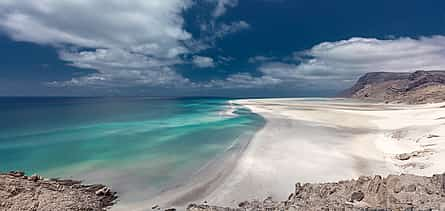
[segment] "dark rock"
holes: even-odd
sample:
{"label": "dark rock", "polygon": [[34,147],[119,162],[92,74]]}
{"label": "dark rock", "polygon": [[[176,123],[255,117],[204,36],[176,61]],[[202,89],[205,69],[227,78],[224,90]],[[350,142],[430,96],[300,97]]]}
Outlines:
{"label": "dark rock", "polygon": [[378,175],[377,175],[371,180],[370,181],[368,187],[368,192],[371,192],[378,193],[380,189],[380,187],[382,183],[382,177]]}
{"label": "dark rock", "polygon": [[425,192],[430,195],[434,193],[435,192],[428,187],[423,187],[425,188]]}
{"label": "dark rock", "polygon": [[294,193],[291,193],[288,197],[289,202],[294,196]]}
{"label": "dark rock", "polygon": [[34,174],[28,178],[30,180],[34,182],[36,182],[40,180],[43,180],[43,178],[35,174]]}
{"label": "dark rock", "polygon": [[399,193],[403,190],[403,186],[398,183],[394,185],[393,190],[394,193]]}
{"label": "dark rock", "polygon": [[95,194],[99,196],[103,196],[110,195],[111,191],[108,187],[104,187],[100,189],[95,192]]}
{"label": "dark rock", "polygon": [[431,138],[441,137],[438,135],[431,134],[426,137],[430,139]]}
{"label": "dark rock", "polygon": [[248,205],[248,202],[246,201],[242,202],[241,201],[238,205],[238,207],[244,208],[244,207]]}
{"label": "dark rock", "polygon": [[352,193],[350,201],[353,202],[357,201],[358,202],[363,200],[365,196],[365,194],[361,191],[356,192]]}
{"label": "dark rock", "polygon": [[406,192],[415,192],[416,190],[417,189],[415,184],[412,184],[408,185],[405,189]]}
{"label": "dark rock", "polygon": [[298,195],[302,189],[301,183],[296,183],[295,188],[295,195]]}
{"label": "dark rock", "polygon": [[399,160],[406,161],[404,160],[409,160],[411,158],[411,154],[409,153],[404,153],[396,155],[396,158]]}
{"label": "dark rock", "polygon": [[10,171],[8,174],[8,175],[16,177],[23,177],[24,176],[24,172],[18,171]]}

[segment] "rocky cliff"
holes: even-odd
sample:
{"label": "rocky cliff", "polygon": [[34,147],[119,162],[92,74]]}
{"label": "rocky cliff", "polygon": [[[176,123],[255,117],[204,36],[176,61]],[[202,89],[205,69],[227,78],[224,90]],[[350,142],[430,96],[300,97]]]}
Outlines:
{"label": "rocky cliff", "polygon": [[94,211],[103,211],[113,204],[117,198],[116,193],[111,191],[109,188],[102,185],[82,185],[80,181],[71,180],[47,179],[41,177],[37,175],[27,176],[22,172],[11,172],[7,173],[0,173],[0,210],[5,211]]}
{"label": "rocky cliff", "polygon": [[262,201],[250,201],[240,202],[238,208],[226,208],[214,206],[190,204],[186,210],[190,211],[277,211],[282,210],[303,211],[344,210],[357,211],[385,210],[387,211],[396,210],[441,210],[445,209],[445,175],[442,174],[429,177],[410,175],[391,175],[385,178],[378,176],[371,177],[367,176],[363,176],[355,180],[343,181],[333,183],[313,184],[303,184],[297,183],[295,187],[295,192],[290,194],[287,200],[278,202],[268,198]]}
{"label": "rocky cliff", "polygon": [[441,102],[445,101],[445,71],[418,71],[411,73],[376,72],[368,73],[359,78],[355,85],[349,89],[340,94],[341,97],[347,97],[359,99],[390,103],[401,103],[416,104]]}

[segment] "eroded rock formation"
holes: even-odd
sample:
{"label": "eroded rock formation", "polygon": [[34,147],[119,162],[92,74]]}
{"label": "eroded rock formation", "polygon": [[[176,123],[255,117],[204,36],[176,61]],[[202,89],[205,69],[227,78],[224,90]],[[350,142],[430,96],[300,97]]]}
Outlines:
{"label": "eroded rock formation", "polygon": [[10,172],[8,173],[0,173],[0,210],[5,211],[81,211],[101,211],[112,205],[117,198],[116,193],[111,191],[109,188],[102,185],[82,185],[81,182],[73,180],[45,179],[37,175],[27,176],[22,172]]}
{"label": "eroded rock formation", "polygon": [[188,206],[187,211],[234,211],[257,210],[265,211],[280,210],[310,211],[329,210],[438,210],[445,209],[445,174],[441,174],[430,177],[426,177],[413,175],[391,175],[385,178],[378,176],[369,177],[365,176],[359,178],[355,180],[343,181],[333,183],[313,184],[303,184],[297,183],[295,187],[295,192],[291,194],[287,200],[279,202],[274,201],[270,198],[263,201],[249,201],[241,202],[238,208],[226,208],[207,205],[199,205],[193,204]]}

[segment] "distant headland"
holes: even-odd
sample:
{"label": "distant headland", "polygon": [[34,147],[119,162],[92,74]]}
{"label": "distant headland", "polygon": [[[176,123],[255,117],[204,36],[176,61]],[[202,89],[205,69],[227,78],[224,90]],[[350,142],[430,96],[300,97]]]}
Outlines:
{"label": "distant headland", "polygon": [[411,73],[381,72],[373,72],[367,73],[358,79],[355,85],[340,94],[341,97],[348,97],[357,99],[375,101],[389,103],[402,103],[413,104],[436,103],[445,101],[445,71],[416,71]]}

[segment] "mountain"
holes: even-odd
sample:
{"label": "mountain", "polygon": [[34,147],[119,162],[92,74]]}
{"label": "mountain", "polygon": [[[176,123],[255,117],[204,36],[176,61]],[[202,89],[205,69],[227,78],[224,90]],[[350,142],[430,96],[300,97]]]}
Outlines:
{"label": "mountain", "polygon": [[416,71],[411,73],[381,72],[373,72],[367,73],[361,77],[359,79],[354,86],[340,94],[341,97],[345,97],[357,99],[366,100],[389,103],[397,103],[418,104],[444,102],[445,100],[445,71]]}

